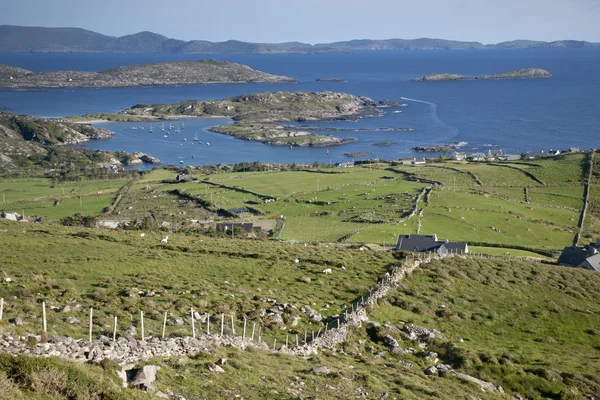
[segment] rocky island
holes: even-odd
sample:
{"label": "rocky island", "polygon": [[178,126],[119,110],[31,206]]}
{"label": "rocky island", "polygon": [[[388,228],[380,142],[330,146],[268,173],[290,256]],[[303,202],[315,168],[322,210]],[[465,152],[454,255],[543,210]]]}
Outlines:
{"label": "rocky island", "polygon": [[356,120],[368,116],[374,116],[382,114],[378,108],[380,104],[367,97],[331,92],[264,92],[244,95],[221,100],[195,100],[172,104],[137,105],[120,113],[125,117],[140,118],[164,118],[185,116],[204,117],[231,117],[235,123],[212,128],[211,131],[232,136],[238,139],[262,142],[266,144],[284,146],[324,146],[337,145],[355,141],[355,139],[343,139],[327,135],[316,135],[303,128],[282,125],[281,122],[327,121],[340,120]]}
{"label": "rocky island", "polygon": [[437,81],[453,81],[476,80],[494,80],[517,79],[527,79],[550,78],[552,75],[547,70],[536,68],[525,68],[495,75],[486,75],[473,77],[454,74],[432,74],[422,77],[411,79],[410,81],[416,82]]}
{"label": "rocky island", "polygon": [[292,78],[274,75],[255,70],[245,65],[229,62],[208,59],[199,61],[164,62],[124,66],[99,72],[73,71],[35,72],[6,65],[0,65],[0,87],[13,88],[52,88],[75,87],[125,87],[171,85],[222,83],[276,83],[297,82]]}

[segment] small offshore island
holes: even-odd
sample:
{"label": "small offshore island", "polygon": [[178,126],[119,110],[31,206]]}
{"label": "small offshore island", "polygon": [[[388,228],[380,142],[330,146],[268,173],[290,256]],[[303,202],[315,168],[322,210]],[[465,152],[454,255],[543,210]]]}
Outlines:
{"label": "small offshore island", "polygon": [[139,120],[140,118],[157,119],[174,118],[183,116],[198,117],[231,117],[235,123],[211,128],[210,131],[227,135],[243,140],[256,141],[271,145],[280,146],[319,147],[346,144],[357,140],[352,138],[344,139],[327,135],[317,135],[310,132],[311,128],[280,125],[284,122],[330,121],[339,120],[356,120],[369,116],[377,116],[381,114],[379,107],[402,104],[388,101],[377,102],[367,97],[333,92],[264,92],[233,97],[221,100],[195,100],[172,104],[136,105],[117,114],[123,119],[133,118]]}
{"label": "small offshore island", "polygon": [[549,78],[553,75],[546,70],[537,68],[525,68],[495,75],[487,75],[472,77],[455,74],[432,74],[422,77],[410,79],[411,82],[440,81],[453,81],[476,80],[495,80],[518,79],[530,79]]}
{"label": "small offshore island", "polygon": [[274,75],[255,70],[245,65],[236,63],[208,59],[199,61],[164,62],[124,66],[99,72],[73,71],[35,72],[7,65],[0,64],[0,87],[11,88],[52,88],[75,87],[81,88],[88,87],[100,88],[175,85],[221,83],[291,83],[297,80],[288,77]]}

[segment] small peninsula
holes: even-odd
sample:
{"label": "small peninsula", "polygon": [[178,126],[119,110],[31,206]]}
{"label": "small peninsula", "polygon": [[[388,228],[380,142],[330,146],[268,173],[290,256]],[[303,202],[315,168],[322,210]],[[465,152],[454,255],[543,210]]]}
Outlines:
{"label": "small peninsula", "polygon": [[454,74],[433,74],[409,80],[413,82],[442,81],[454,81],[477,80],[495,80],[518,79],[530,79],[549,78],[553,75],[546,70],[537,68],[527,68],[525,69],[521,69],[495,75],[486,75],[473,77]]}
{"label": "small peninsula", "polygon": [[164,62],[124,66],[99,72],[79,71],[69,71],[35,72],[6,65],[0,65],[0,87],[11,88],[66,88],[75,87],[80,88],[89,87],[98,88],[175,85],[221,83],[288,83],[297,81],[288,77],[274,75],[255,70],[245,65],[230,62],[207,59],[199,61]]}
{"label": "small peninsula", "polygon": [[195,100],[172,104],[137,105],[120,113],[125,118],[172,118],[184,116],[201,117],[231,117],[235,123],[209,129],[214,132],[232,136],[238,139],[261,142],[267,144],[281,146],[316,146],[314,147],[337,145],[355,141],[351,138],[343,139],[327,135],[317,135],[312,133],[305,127],[296,127],[280,124],[284,122],[330,121],[341,120],[356,120],[369,116],[381,115],[379,108],[383,103],[375,101],[367,97],[333,92],[263,92],[244,95],[221,100]]}
{"label": "small peninsula", "polygon": [[144,163],[159,164],[160,160],[146,154],[140,153],[129,154],[125,152],[114,152],[96,151],[70,147],[84,143],[92,139],[106,139],[111,137],[115,134],[108,130],[89,125],[69,122],[62,119],[35,117],[2,112],[0,116],[0,168],[11,168],[35,165],[51,168],[67,168],[75,164],[82,166],[94,166],[113,171],[121,168],[125,165],[131,165]]}

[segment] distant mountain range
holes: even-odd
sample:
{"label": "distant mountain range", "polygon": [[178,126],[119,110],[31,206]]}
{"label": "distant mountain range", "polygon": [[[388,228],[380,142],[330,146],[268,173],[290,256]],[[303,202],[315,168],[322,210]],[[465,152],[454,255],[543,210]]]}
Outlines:
{"label": "distant mountain range", "polygon": [[222,42],[213,42],[201,40],[184,41],[173,39],[148,31],[120,37],[114,37],[79,28],[53,28],[0,25],[0,52],[92,52],[137,53],[200,54],[265,54],[288,53],[326,53],[364,51],[403,50],[477,49],[561,48],[600,47],[600,43],[594,43],[585,41],[567,40],[549,42],[525,40],[518,40],[487,45],[477,42],[469,42],[424,38],[418,39],[354,40],[313,45],[299,42],[275,43],[252,43],[233,40]]}

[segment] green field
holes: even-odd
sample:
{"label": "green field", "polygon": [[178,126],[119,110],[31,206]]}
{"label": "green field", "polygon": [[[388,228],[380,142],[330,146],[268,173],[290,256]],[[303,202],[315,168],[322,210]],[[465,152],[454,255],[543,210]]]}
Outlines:
{"label": "green field", "polygon": [[[6,202],[3,210],[58,219],[77,213],[88,215],[102,214],[119,194],[117,206],[102,218],[119,220],[152,218],[172,230],[185,229],[193,220],[206,223],[220,219],[221,211],[248,207],[253,210],[238,217],[247,221],[285,216],[287,221],[280,239],[304,242],[337,242],[392,244],[397,235],[413,233],[436,234],[443,239],[469,242],[484,246],[523,246],[532,251],[539,249],[557,251],[571,244],[576,234],[583,204],[583,178],[589,157],[585,154],[574,154],[546,160],[489,163],[435,162],[421,166],[390,165],[386,163],[342,169],[332,168],[292,171],[278,171],[276,166],[269,172],[224,172],[207,174],[205,170],[192,171],[195,181],[172,183],[178,171],[155,169],[134,180],[111,180],[71,182],[55,185],[50,178],[0,178],[0,188]],[[584,229],[584,236],[591,239],[598,234],[598,191],[592,185],[589,210]],[[427,198],[416,204],[417,195],[432,182],[441,182]],[[204,201],[203,205],[178,193]],[[416,208],[419,215],[407,217]],[[277,199],[271,202],[264,202],[268,198]]]}

